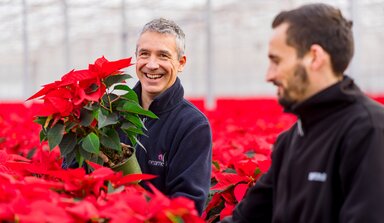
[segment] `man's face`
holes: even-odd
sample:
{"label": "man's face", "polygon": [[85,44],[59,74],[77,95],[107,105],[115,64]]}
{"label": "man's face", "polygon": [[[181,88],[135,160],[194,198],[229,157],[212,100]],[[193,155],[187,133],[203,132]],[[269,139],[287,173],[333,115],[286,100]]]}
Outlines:
{"label": "man's face", "polygon": [[137,50],[136,73],[142,86],[142,94],[153,98],[160,94],[173,85],[177,77],[178,72],[182,71],[186,61],[186,57],[182,56],[179,60],[177,52],[176,41],[175,36],[168,34],[164,34],[148,31],[141,35],[137,43]]}
{"label": "man's face", "polygon": [[294,47],[287,45],[286,40],[286,32],[289,24],[284,23],[275,28],[269,44],[269,54],[270,62],[266,78],[268,82],[272,82],[277,88],[277,95],[279,103],[284,107],[288,107],[304,100],[308,97],[309,81],[308,74],[301,59],[297,57],[297,53]]}

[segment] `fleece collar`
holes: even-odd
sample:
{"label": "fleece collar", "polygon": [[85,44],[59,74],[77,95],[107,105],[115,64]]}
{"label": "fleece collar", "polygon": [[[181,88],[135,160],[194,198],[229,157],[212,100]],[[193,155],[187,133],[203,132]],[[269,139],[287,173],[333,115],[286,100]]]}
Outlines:
{"label": "fleece collar", "polygon": [[[159,115],[173,109],[176,106],[183,100],[184,94],[184,90],[179,79],[178,76],[175,82],[172,86],[162,93],[156,97],[155,98],[150,105],[149,110],[156,114],[157,115]],[[140,82],[138,82],[133,89],[136,93],[138,96],[140,104],[142,105],[141,93],[142,91],[142,86]]]}
{"label": "fleece collar", "polygon": [[351,78],[347,76],[344,76],[343,80],[329,87],[314,95],[308,99],[300,103],[294,105],[289,109],[285,110],[286,112],[295,114],[300,121],[304,129],[312,125],[316,122],[321,120],[327,116],[353,103],[357,100],[357,95],[361,95],[363,93],[361,91]]}

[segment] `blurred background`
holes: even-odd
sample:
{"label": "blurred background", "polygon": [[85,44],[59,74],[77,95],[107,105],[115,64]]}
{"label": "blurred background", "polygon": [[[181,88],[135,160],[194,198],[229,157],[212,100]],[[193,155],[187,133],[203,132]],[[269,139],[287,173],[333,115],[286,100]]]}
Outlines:
{"label": "blurred background", "polygon": [[[275,97],[275,87],[265,82],[265,74],[268,64],[267,51],[272,19],[279,11],[292,8],[306,3],[317,2],[328,3],[340,8],[345,16],[354,22],[356,53],[347,73],[354,78],[365,92],[374,95],[384,94],[383,60],[384,56],[384,0],[332,0],[328,1],[290,0],[110,0],[0,0],[0,101],[23,101],[37,91],[44,84],[55,81],[72,69],[83,69],[103,55],[109,60],[115,60],[127,57],[134,57],[136,41],[143,25],[154,18],[162,17],[175,20],[183,29],[186,34],[187,67],[180,76],[185,88],[186,96],[190,98],[204,98],[208,106],[214,106],[216,98]],[[133,67],[126,71],[135,77],[127,83],[131,86],[137,81]]]}

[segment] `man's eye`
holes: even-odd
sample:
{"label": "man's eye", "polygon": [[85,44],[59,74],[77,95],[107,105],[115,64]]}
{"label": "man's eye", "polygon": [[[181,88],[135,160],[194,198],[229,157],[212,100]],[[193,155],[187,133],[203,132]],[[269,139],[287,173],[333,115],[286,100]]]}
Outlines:
{"label": "man's eye", "polygon": [[139,53],[139,56],[146,56],[150,55],[146,52],[143,52]]}
{"label": "man's eye", "polygon": [[168,55],[166,54],[160,54],[160,58],[168,58]]}
{"label": "man's eye", "polygon": [[276,59],[271,59],[271,63],[277,65],[278,65],[280,61]]}

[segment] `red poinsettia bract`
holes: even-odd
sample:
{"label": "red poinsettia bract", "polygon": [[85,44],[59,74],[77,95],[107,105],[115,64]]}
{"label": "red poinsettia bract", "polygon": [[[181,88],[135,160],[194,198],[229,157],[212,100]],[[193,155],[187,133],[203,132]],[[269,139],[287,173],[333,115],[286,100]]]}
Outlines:
{"label": "red poinsettia bract", "polygon": [[114,61],[109,61],[103,57],[95,60],[95,64],[90,64],[88,70],[73,70],[63,76],[60,81],[56,81],[52,83],[44,85],[42,89],[26,100],[31,100],[37,98],[41,98],[44,102],[43,107],[38,115],[41,116],[60,115],[61,117],[65,117],[73,113],[80,115],[79,109],[86,103],[94,101],[99,101],[106,90],[106,87],[101,80],[107,77],[121,73],[120,69],[127,67],[131,65],[131,58]]}

